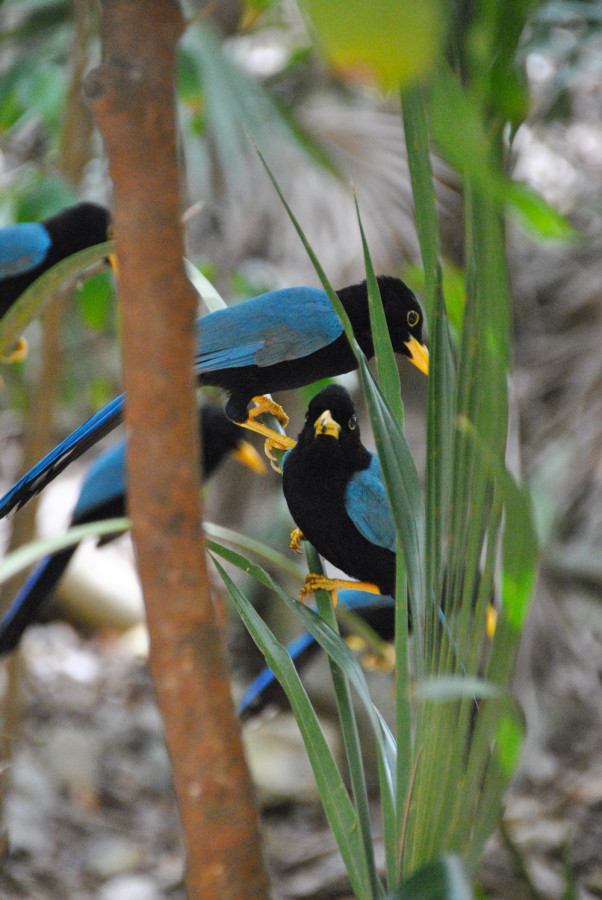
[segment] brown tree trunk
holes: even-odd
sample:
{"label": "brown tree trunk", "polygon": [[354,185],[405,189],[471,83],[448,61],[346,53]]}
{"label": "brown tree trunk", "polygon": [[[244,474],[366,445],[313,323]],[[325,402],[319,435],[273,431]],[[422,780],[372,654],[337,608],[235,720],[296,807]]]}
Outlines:
{"label": "brown tree trunk", "polygon": [[210,594],[201,524],[197,426],[193,371],[194,324],[197,299],[184,274],[176,143],[174,88],[176,46],[184,25],[176,0],[102,0],[103,62],[88,78],[87,93],[106,144],[114,190],[114,218],[123,324],[123,375],[127,394],[126,425],[128,433],[128,494],[138,566],[144,592],[151,643],[150,665],[164,722],[188,853],[187,885],[190,899],[268,897],[268,881],[262,865],[257,813],[232,704],[224,650]]}

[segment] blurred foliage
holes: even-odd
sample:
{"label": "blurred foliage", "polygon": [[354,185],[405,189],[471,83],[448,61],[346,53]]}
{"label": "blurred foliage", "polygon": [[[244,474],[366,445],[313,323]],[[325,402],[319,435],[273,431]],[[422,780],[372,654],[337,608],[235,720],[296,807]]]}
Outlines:
{"label": "blurred foliage", "polygon": [[[474,873],[483,846],[499,818],[503,791],[516,764],[522,734],[520,719],[507,692],[516,650],[534,582],[537,550],[528,492],[506,471],[507,377],[511,361],[510,305],[504,259],[503,213],[509,209],[538,237],[568,238],[573,230],[532,191],[511,182],[505,169],[513,135],[530,112],[525,68],[534,55],[546,54],[554,60],[554,84],[542,108],[549,116],[568,111],[571,82],[587,62],[587,50],[602,28],[600,4],[594,2],[540,3],[530,0],[404,4],[307,0],[303,6],[338,74],[319,72],[330,87],[343,93],[357,90],[356,80],[403,88],[403,112],[423,266],[409,271],[408,280],[423,288],[428,311],[432,362],[429,382],[427,471],[425,499],[403,433],[403,419],[375,291],[370,294],[379,351],[378,384],[360,359],[363,385],[402,549],[398,576],[397,719],[392,735],[372,707],[358,662],[339,639],[325,597],[318,598],[322,618],[287,595],[268,575],[235,552],[213,548],[277,594],[331,655],[354,792],[350,798],[288,657],[244,594],[223,572],[234,602],[267,659],[287,687],[305,737],[328,814],[359,897],[383,896],[385,889],[377,879],[348,687],[351,683],[367,709],[379,751],[388,887],[398,897],[440,896],[462,896],[464,874],[438,860],[443,852],[458,853]],[[242,66],[235,53],[239,34],[225,42],[207,22],[195,21],[182,40],[178,78],[182,143],[191,200],[229,189],[234,196],[252,150],[246,132],[271,153],[274,134],[333,171],[334,165],[296,120],[291,100],[308,92],[317,56],[298,26],[288,29],[289,45],[270,70],[252,73],[248,54]],[[5,51],[0,66],[0,210],[5,220],[38,220],[71,201],[80,187],[92,193],[105,184],[100,147],[90,161],[90,183],[69,187],[61,175],[58,156],[72,42],[70,4],[59,0],[6,0],[0,11],[0,43]],[[91,405],[102,403],[113,390],[100,365],[89,363],[91,341],[99,357],[115,344],[111,279],[103,272],[80,285],[75,292],[78,317],[70,317],[65,332],[65,400],[80,402],[84,382]],[[463,272],[441,260],[429,151],[431,144],[461,176],[466,198],[466,268]],[[249,2],[240,28],[288,27],[282,3]],[[202,264],[207,277],[227,275],[232,293],[242,298],[262,288],[238,272],[220,273],[209,259]],[[487,606],[493,596],[504,603],[492,644],[484,637]],[[406,577],[416,626],[412,648],[408,640]],[[92,61],[98,39],[93,35],[86,50]],[[470,692],[485,679],[489,690]],[[370,255],[366,246],[366,270],[371,277]],[[14,403],[22,388],[16,383],[11,399]],[[439,696],[431,686],[440,677]]]}

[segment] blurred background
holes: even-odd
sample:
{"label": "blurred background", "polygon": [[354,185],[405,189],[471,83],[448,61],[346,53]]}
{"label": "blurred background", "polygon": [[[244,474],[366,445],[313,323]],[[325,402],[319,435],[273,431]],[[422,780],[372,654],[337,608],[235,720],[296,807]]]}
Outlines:
{"label": "blurred background", "polygon": [[[508,163],[515,178],[531,185],[576,226],[579,236],[568,244],[529,235],[520,222],[508,220],[508,255],[516,320],[511,452],[532,486],[543,548],[542,570],[517,669],[516,688],[529,722],[523,760],[507,802],[507,818],[545,897],[562,896],[568,846],[580,897],[602,897],[602,622],[600,590],[602,575],[602,4],[569,2],[540,4],[523,39],[519,61],[531,86],[531,115],[512,142]],[[421,274],[398,100],[336,79],[316,55],[293,0],[258,6],[222,0],[197,11],[181,45],[178,87],[185,226],[189,258],[213,281],[228,303],[289,284],[318,284],[313,268],[246,135],[258,143],[335,288],[362,279],[364,265],[350,184],[357,194],[376,271],[400,275],[419,293]],[[59,590],[54,612],[71,623],[33,628],[3,672],[6,771],[2,783],[4,822],[11,849],[0,872],[0,897],[180,897],[183,860],[158,716],[144,667],[140,596],[128,537],[106,549],[81,548]],[[86,1],[5,0],[0,10],[0,224],[40,220],[82,197],[111,206],[111,189],[100,139],[81,96],[82,77],[100,59],[96,12]],[[0,414],[0,488],[5,489],[41,454],[120,390],[119,323],[111,274],[105,270],[80,283],[27,330],[31,351],[26,363],[4,367]],[[245,727],[251,763],[264,804],[268,853],[282,897],[345,897],[346,885],[315,800],[311,777],[291,716],[281,713]],[[206,489],[206,519],[261,539],[287,553],[290,522],[275,472],[259,478],[229,462]],[[450,317],[462,315],[462,195],[454,173],[433,157]],[[4,547],[18,546],[36,534],[61,533],[66,524],[90,455],[48,489],[37,511],[32,503],[2,527]],[[493,839],[480,876],[488,897],[527,897],[503,837]],[[424,466],[425,380],[413,367],[400,362],[409,443],[420,468]],[[262,664],[234,620],[229,631],[236,693]],[[298,434],[308,394],[277,396],[291,417],[290,434]],[[258,592],[254,599],[273,626],[291,636],[293,625]],[[319,666],[307,678],[327,720],[330,702]],[[384,704],[391,698],[386,674],[374,682]],[[301,579],[285,582],[295,592]]]}

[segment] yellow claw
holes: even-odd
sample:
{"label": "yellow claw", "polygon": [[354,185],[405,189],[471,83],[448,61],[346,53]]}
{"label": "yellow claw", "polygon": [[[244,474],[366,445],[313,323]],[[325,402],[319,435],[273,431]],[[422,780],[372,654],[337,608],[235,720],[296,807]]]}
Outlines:
{"label": "yellow claw", "polygon": [[275,460],[271,452],[272,448],[285,451],[295,446],[296,441],[256,421],[257,417],[265,412],[275,416],[281,424],[283,428],[287,426],[289,420],[287,415],[278,404],[264,396],[257,396],[252,399],[258,405],[250,411],[246,421],[239,423],[241,427],[245,428],[261,435],[267,439],[265,449],[266,454],[273,464]]}
{"label": "yellow claw", "polygon": [[296,552],[302,552],[301,543],[304,537],[302,532],[300,528],[295,528],[290,535],[290,549]]}
{"label": "yellow claw", "polygon": [[304,585],[300,593],[300,599],[304,600],[308,595],[312,594],[319,589],[327,590],[331,593],[333,605],[336,606],[338,601],[338,590],[349,589],[353,589],[378,594],[382,593],[378,586],[374,584],[342,579],[331,579],[322,575],[310,573],[305,579]]}

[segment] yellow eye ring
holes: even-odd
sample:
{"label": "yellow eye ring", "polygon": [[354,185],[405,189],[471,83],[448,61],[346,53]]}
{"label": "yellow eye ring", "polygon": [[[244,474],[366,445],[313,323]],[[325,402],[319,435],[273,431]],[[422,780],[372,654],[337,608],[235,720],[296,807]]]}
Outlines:
{"label": "yellow eye ring", "polygon": [[349,420],[348,422],[348,426],[349,430],[354,430],[357,426],[357,415],[354,414]]}
{"label": "yellow eye ring", "polygon": [[420,318],[419,313],[415,310],[410,310],[407,314],[407,322],[410,327],[415,327],[418,323]]}

